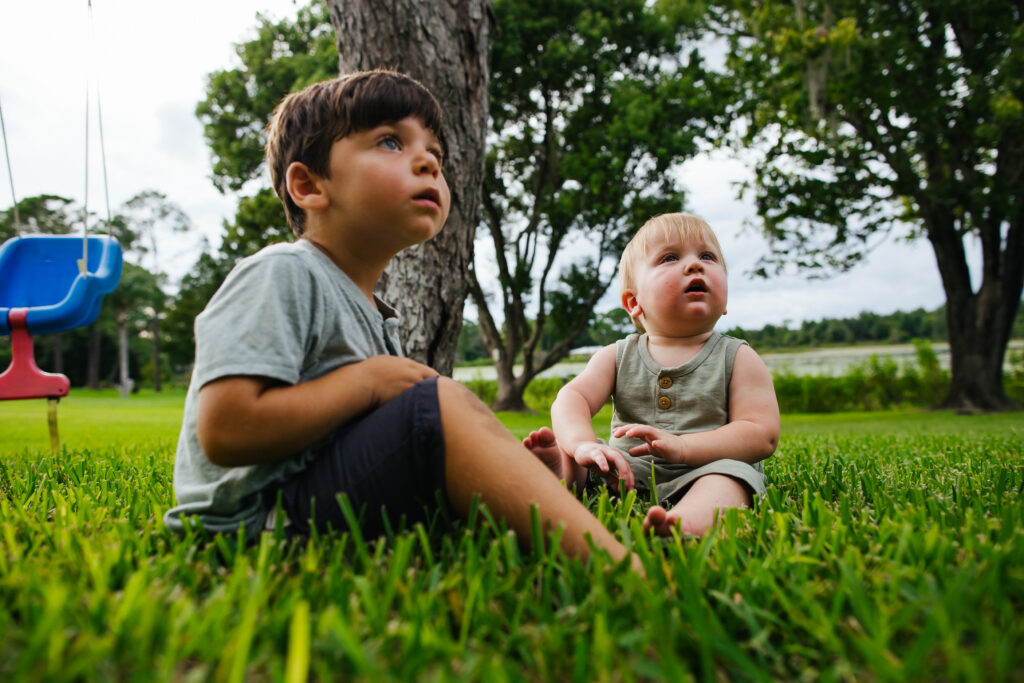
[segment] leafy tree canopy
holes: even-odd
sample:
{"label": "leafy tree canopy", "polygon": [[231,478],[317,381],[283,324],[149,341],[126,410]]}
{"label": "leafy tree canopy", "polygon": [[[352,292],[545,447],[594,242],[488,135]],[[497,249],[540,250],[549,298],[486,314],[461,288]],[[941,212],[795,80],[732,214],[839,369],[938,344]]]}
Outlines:
{"label": "leafy tree canopy", "polygon": [[76,210],[71,199],[55,195],[44,194],[25,198],[17,202],[17,225],[14,205],[0,213],[0,243],[16,235],[25,233],[68,234],[76,222],[81,220],[80,209]]}
{"label": "leafy tree canopy", "polygon": [[[609,286],[619,253],[637,227],[653,214],[682,209],[683,195],[670,169],[698,151],[698,142],[720,109],[716,83],[709,78],[695,50],[686,50],[680,30],[641,0],[574,1],[499,0],[494,3],[496,29],[492,51],[491,140],[484,186],[484,229],[494,247],[499,288],[489,297],[481,280],[471,285],[485,341],[498,358],[500,384],[497,408],[520,408],[523,388],[534,375],[563,358],[592,315],[594,305]],[[549,315],[555,317],[561,341],[545,352],[538,346]],[[522,352],[523,374],[514,378],[511,363]],[[531,302],[536,310],[535,324],[527,317]],[[495,322],[500,311],[504,327]],[[478,262],[475,278],[484,271]]]}
{"label": "leafy tree canopy", "polygon": [[[729,40],[728,72],[735,78],[734,112],[741,118],[737,145],[762,151],[752,188],[771,250],[760,266],[764,275],[792,264],[812,272],[843,270],[857,264],[889,234],[927,239],[934,249],[946,295],[953,366],[950,404],[968,410],[1006,407],[1001,385],[1002,360],[1024,281],[1024,29],[1021,5],[1003,0],[909,0],[896,3],[873,0],[800,0],[754,3],[727,0],[710,4],[709,19]],[[964,239],[977,238],[983,258],[980,288],[973,288]],[[681,11],[682,0],[662,0],[661,6]]]}
{"label": "leafy tree canopy", "polygon": [[338,56],[326,8],[320,1],[298,8],[297,17],[274,22],[262,15],[257,15],[256,37],[235,46],[242,67],[209,74],[205,99],[197,105],[196,114],[204,125],[204,134],[213,156],[213,182],[222,191],[241,191],[247,182],[258,177],[263,167],[265,127],[273,110],[284,96],[309,84],[337,76]]}

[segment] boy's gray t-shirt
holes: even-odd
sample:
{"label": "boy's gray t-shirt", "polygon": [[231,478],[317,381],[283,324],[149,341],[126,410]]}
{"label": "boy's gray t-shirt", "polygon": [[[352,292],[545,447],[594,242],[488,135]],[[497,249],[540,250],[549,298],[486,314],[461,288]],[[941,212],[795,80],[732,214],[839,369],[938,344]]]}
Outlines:
{"label": "boy's gray t-shirt", "polygon": [[196,360],[185,404],[184,418],[175,457],[174,482],[177,506],[165,513],[165,524],[175,530],[183,529],[182,517],[198,516],[208,531],[234,533],[242,523],[250,539],[260,532],[273,502],[263,492],[303,470],[313,456],[310,449],[271,464],[224,468],[210,462],[200,447],[196,427],[199,388],[215,379],[235,375],[262,376],[288,384],[310,381],[339,367],[377,355],[401,355],[397,314],[379,299],[376,308],[339,267],[309,241],[300,239],[296,242],[272,245],[237,264],[195,322]]}

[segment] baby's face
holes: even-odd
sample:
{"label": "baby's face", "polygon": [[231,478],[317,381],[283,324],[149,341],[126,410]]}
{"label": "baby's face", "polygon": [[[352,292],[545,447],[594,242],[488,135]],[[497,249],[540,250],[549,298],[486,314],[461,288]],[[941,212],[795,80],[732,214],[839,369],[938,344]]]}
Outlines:
{"label": "baby's face", "polygon": [[703,242],[683,241],[676,235],[666,238],[657,235],[648,245],[647,254],[636,264],[634,286],[623,293],[623,304],[632,317],[642,316],[643,325],[649,334],[676,337],[685,337],[711,331],[726,309],[727,299],[727,278],[723,260],[717,249]]}

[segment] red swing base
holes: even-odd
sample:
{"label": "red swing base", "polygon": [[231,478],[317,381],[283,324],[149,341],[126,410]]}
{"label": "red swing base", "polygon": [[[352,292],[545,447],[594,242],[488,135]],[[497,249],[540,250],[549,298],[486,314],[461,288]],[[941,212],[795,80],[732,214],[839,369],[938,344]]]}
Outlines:
{"label": "red swing base", "polygon": [[26,323],[28,308],[14,308],[9,311],[8,322],[11,332],[12,360],[10,365],[0,376],[0,400],[11,400],[35,398],[59,398],[69,394],[70,384],[69,379],[61,374],[44,372],[38,368],[34,359],[34,345]]}

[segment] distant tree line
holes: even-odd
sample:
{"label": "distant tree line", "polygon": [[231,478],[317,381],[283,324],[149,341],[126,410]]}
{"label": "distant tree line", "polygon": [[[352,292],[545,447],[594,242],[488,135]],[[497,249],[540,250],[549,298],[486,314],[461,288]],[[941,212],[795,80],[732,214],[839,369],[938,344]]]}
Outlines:
{"label": "distant tree line", "polygon": [[773,351],[804,347],[814,347],[874,343],[899,344],[918,339],[934,342],[948,342],[948,333],[944,306],[931,311],[921,308],[908,312],[896,312],[885,315],[862,311],[857,317],[840,319],[826,318],[816,321],[804,321],[796,327],[769,324],[759,329],[731,328],[726,333],[746,340],[759,351]]}
{"label": "distant tree line", "polygon": [[[809,347],[874,343],[903,344],[918,340],[933,342],[949,342],[945,305],[929,312],[921,308],[908,312],[896,312],[884,315],[864,311],[854,318],[835,319],[827,318],[817,321],[803,321],[799,327],[778,326],[769,324],[758,330],[749,330],[738,327],[730,329],[726,333],[746,340],[758,350],[767,351]],[[1024,308],[1019,308],[1013,323],[1011,338],[1018,339],[1024,338]]]}

